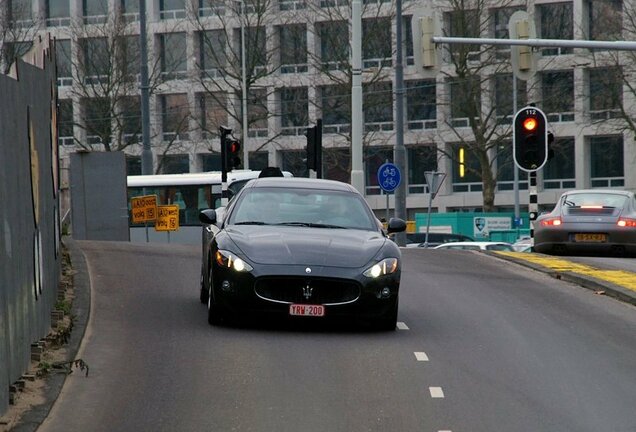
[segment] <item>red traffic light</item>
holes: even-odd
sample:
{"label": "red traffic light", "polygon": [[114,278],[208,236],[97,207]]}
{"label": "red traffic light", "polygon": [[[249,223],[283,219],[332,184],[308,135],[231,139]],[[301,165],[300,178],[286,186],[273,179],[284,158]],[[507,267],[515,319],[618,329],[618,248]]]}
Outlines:
{"label": "red traffic light", "polygon": [[229,142],[228,149],[229,153],[234,154],[238,153],[240,150],[241,146],[239,141],[234,140],[234,141]]}
{"label": "red traffic light", "polygon": [[527,131],[529,132],[534,131],[537,127],[538,123],[536,118],[532,117],[527,117],[523,122],[523,128]]}

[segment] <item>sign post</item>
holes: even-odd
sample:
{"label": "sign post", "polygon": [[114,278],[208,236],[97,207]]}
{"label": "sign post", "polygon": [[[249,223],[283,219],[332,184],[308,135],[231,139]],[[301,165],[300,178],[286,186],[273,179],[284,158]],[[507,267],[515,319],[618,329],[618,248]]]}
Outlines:
{"label": "sign post", "polygon": [[147,222],[151,221],[155,221],[157,213],[157,195],[145,195],[142,196],[131,198],[132,219],[132,223],[145,223],[146,240],[148,244],[149,241],[148,226]]}
{"label": "sign post", "polygon": [[389,192],[395,191],[401,182],[401,176],[399,168],[395,165],[387,161],[378,168],[377,175],[378,184],[382,191],[386,192],[387,201],[386,218],[388,224],[389,216]]}
{"label": "sign post", "polygon": [[433,171],[428,171],[424,173],[427,184],[428,185],[429,193],[428,218],[425,239],[425,248],[428,248],[428,240],[430,228],[431,215],[432,207],[432,200],[437,194],[446,176],[446,173],[437,172]]}

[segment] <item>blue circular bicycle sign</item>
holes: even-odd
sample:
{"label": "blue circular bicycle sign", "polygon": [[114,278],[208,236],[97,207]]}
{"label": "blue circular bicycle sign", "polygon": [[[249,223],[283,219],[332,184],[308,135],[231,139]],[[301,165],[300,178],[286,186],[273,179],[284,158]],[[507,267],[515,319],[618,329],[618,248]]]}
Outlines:
{"label": "blue circular bicycle sign", "polygon": [[378,183],[381,189],[386,192],[391,192],[395,190],[400,184],[401,178],[400,172],[397,166],[392,163],[387,162],[381,165],[378,170],[377,175]]}

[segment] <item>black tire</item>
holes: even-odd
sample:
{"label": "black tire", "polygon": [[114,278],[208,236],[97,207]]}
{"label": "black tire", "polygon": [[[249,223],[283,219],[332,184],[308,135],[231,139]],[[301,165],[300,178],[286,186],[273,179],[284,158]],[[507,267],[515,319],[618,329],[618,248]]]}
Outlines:
{"label": "black tire", "polygon": [[398,310],[398,304],[399,306],[398,298],[396,298],[393,306],[388,312],[378,319],[376,329],[383,331],[395,331],[397,326]]}
{"label": "black tire", "polygon": [[213,296],[211,292],[211,287],[208,296],[208,323],[213,326],[218,326],[223,324],[226,320],[226,313],[224,309],[215,303]]}
{"label": "black tire", "polygon": [[202,304],[207,304],[208,300],[208,291],[205,286],[203,273],[201,274],[200,287],[200,300]]}

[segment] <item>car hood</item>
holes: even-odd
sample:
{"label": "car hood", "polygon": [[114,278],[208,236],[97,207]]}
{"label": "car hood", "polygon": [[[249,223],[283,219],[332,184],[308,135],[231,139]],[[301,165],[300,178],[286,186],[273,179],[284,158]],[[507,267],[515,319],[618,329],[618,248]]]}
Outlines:
{"label": "car hood", "polygon": [[286,227],[250,226],[228,226],[225,232],[240,250],[248,260],[258,264],[275,264],[298,265],[329,266],[352,268],[357,268],[364,265],[374,258],[387,239],[377,232],[361,230],[294,227]]}

